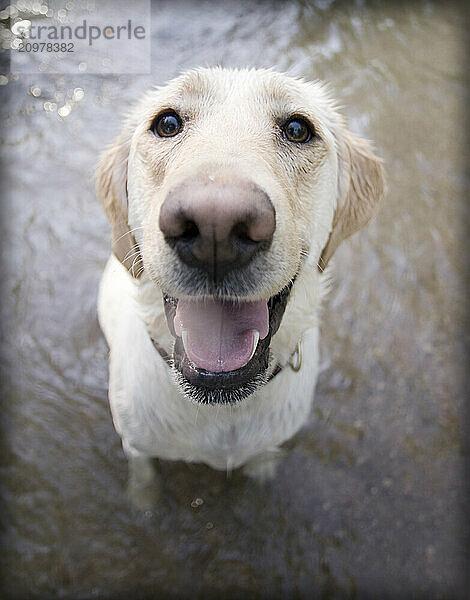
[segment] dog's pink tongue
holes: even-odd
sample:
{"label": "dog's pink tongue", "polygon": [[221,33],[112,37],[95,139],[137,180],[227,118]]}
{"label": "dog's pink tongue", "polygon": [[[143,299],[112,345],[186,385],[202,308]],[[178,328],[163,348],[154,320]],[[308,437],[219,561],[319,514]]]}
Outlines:
{"label": "dog's pink tongue", "polygon": [[174,324],[176,335],[182,337],[186,353],[192,362],[197,366],[205,370],[213,372],[223,372],[232,371],[241,367],[249,361],[255,351],[258,340],[266,337],[269,330],[269,315],[266,301],[235,303],[212,300],[188,301],[179,299],[177,307]]}

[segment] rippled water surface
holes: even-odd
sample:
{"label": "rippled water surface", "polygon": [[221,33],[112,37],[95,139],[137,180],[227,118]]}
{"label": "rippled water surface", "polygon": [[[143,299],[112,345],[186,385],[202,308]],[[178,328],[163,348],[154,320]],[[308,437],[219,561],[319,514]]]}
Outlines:
{"label": "rippled water surface", "polygon": [[[319,0],[315,2],[158,2],[152,8],[152,76],[11,76],[1,79],[2,197],[2,376],[3,386],[1,475],[3,550],[1,558],[3,597],[92,598],[312,598],[397,597],[449,598],[464,597],[463,490],[465,369],[468,344],[466,235],[469,217],[466,167],[466,33],[470,25],[466,7],[441,3],[338,3]],[[374,140],[388,171],[389,194],[376,221],[337,250],[335,285],[326,304],[322,324],[322,367],[312,416],[307,427],[286,445],[287,454],[271,487],[258,488],[236,471],[230,477],[200,465],[164,464],[165,502],[160,514],[145,518],[131,508],[125,496],[126,464],[107,406],[107,348],[98,327],[95,307],[98,281],[109,252],[109,228],[93,194],[92,175],[100,149],[117,135],[122,114],[143,89],[172,77],[185,67],[215,64],[269,66],[297,75],[330,80],[353,130]]]}

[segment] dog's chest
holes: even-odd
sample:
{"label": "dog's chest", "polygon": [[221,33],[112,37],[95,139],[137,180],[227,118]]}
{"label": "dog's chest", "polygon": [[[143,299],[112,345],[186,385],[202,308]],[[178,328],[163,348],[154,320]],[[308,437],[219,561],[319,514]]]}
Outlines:
{"label": "dog's chest", "polygon": [[203,462],[214,468],[223,470],[238,467],[254,456],[277,446],[292,436],[306,420],[310,407],[315,379],[313,370],[295,374],[287,369],[241,406],[211,406],[197,405],[180,396],[179,391],[163,378],[151,388],[160,392],[151,399],[146,394],[141,397],[144,403],[136,402],[133,406],[132,414],[128,413],[124,416],[125,429],[122,433],[132,447],[146,454],[172,460],[183,460],[191,462]]}
{"label": "dog's chest", "polygon": [[291,435],[291,424],[282,416],[283,410],[272,410],[266,414],[264,410],[247,411],[242,415],[221,415],[216,406],[211,408],[212,413],[202,416],[200,410],[198,416],[193,419],[191,414],[183,421],[164,424],[150,442],[150,446],[154,446],[154,454],[170,459],[197,462],[204,462],[217,469],[235,468],[245,463],[249,458],[282,442]]}

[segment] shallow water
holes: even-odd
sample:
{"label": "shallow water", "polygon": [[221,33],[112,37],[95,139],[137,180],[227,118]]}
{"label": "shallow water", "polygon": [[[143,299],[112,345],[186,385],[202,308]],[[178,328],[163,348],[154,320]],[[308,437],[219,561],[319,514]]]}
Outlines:
{"label": "shallow water", "polygon": [[[3,550],[1,560],[4,597],[92,598],[205,597],[296,598],[402,597],[455,598],[464,596],[463,490],[465,373],[468,344],[466,233],[469,221],[465,115],[468,75],[465,53],[469,11],[439,2],[391,4],[386,2],[339,5],[321,0],[309,2],[217,4],[213,2],[159,2],[153,6],[152,76],[17,76],[0,89],[2,154],[2,373],[3,391],[1,475]],[[236,471],[229,477],[200,465],[162,464],[166,501],[159,514],[149,518],[132,510],[125,496],[126,464],[107,406],[107,348],[98,327],[95,307],[98,281],[109,251],[109,227],[94,197],[92,177],[98,153],[118,133],[121,116],[139,93],[153,83],[161,83],[187,67],[218,63],[228,66],[271,66],[301,76],[330,80],[353,130],[374,140],[386,163],[390,191],[377,219],[337,251],[335,284],[325,306],[321,340],[322,366],[312,416],[307,427],[286,445],[286,457],[271,487],[258,488]],[[68,101],[72,111],[62,118],[56,111]]]}

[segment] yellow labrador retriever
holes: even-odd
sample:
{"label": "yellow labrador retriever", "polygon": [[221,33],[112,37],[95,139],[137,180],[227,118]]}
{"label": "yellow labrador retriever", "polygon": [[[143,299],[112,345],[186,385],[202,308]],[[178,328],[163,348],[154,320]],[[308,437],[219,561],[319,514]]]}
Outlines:
{"label": "yellow labrador retriever", "polygon": [[114,422],[130,462],[130,493],[137,506],[148,507],[159,493],[151,458],[204,462],[216,469],[232,469],[243,465],[246,473],[261,480],[273,474],[280,446],[306,422],[312,402],[318,367],[318,312],[325,284],[323,271],[339,243],[368,222],[384,192],[383,168],[368,143],[349,132],[322,84],[309,83],[268,70],[239,70],[211,68],[193,70],[146,94],[131,111],[119,138],[103,153],[97,173],[97,193],[112,227],[112,253],[101,281],[98,306],[100,324],[110,348],[109,398]]}

